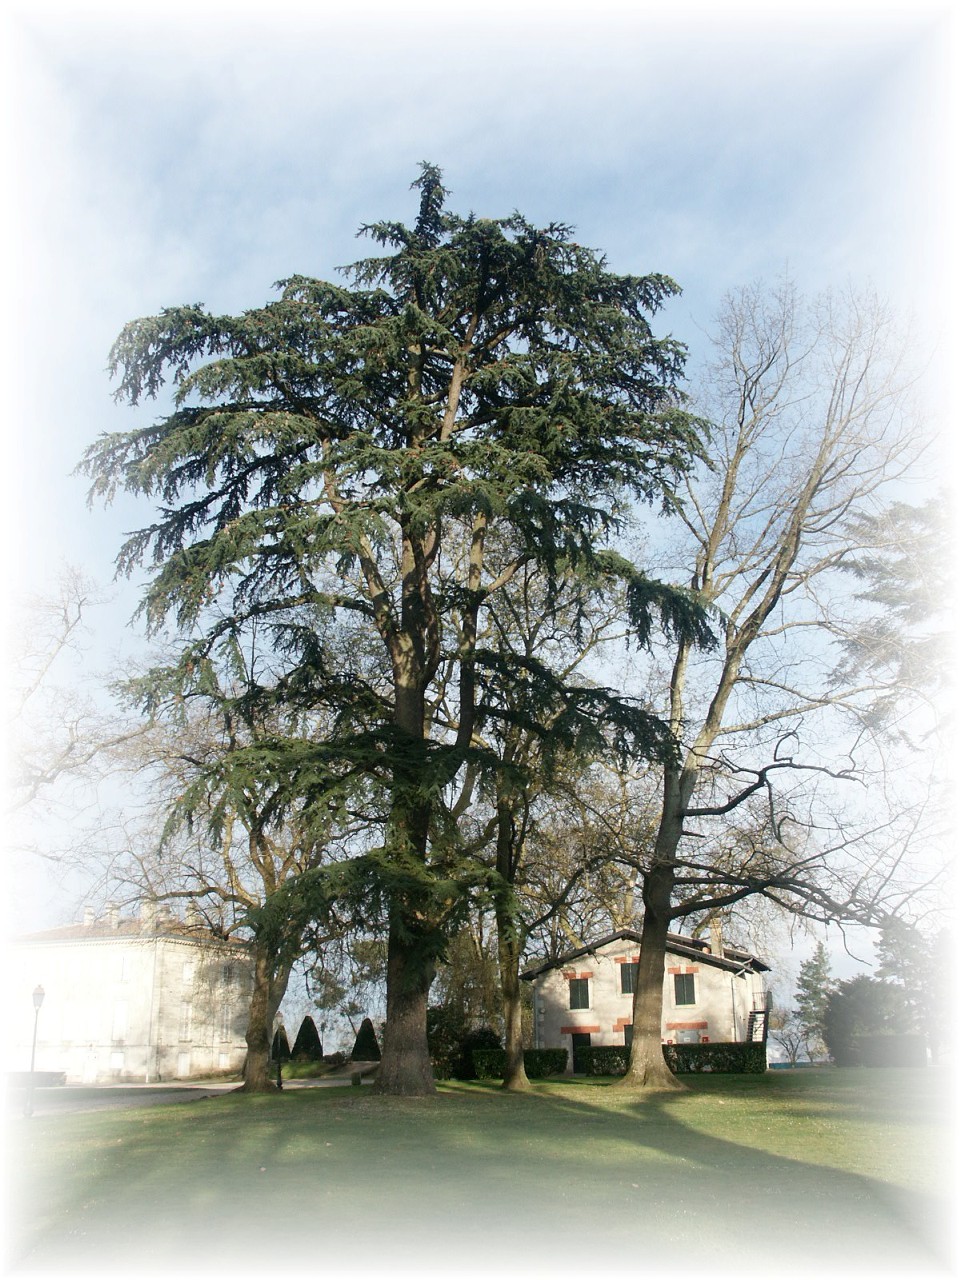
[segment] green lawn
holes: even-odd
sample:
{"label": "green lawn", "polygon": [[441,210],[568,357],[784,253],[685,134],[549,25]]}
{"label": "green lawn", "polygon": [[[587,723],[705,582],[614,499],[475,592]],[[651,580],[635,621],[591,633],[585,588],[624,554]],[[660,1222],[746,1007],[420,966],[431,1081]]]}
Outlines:
{"label": "green lawn", "polygon": [[507,1095],[490,1086],[449,1084],[430,1100],[384,1099],[367,1089],[303,1089],[255,1099],[232,1094],[173,1106],[61,1116],[10,1117],[14,1272],[64,1269],[140,1275],[221,1264],[235,1273],[284,1271],[302,1262],[356,1276],[397,1273],[567,1276],[576,1270],[611,1270],[660,1275],[664,1268],[713,1267],[713,1274],[948,1274],[942,1230],[949,1219],[944,1137],[950,1128],[950,1079],[939,1070],[826,1070],[690,1077],[688,1093],[635,1101],[600,1081],[539,1085],[531,1095]]}

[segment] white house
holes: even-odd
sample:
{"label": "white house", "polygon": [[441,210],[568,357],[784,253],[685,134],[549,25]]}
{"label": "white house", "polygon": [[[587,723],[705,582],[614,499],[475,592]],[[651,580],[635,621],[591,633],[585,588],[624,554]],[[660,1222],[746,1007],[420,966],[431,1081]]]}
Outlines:
{"label": "white house", "polygon": [[9,950],[8,1014],[13,1033],[7,1047],[7,1070],[29,1070],[34,1023],[33,991],[39,986],[45,995],[36,1020],[36,1071],[65,1072],[67,1083],[152,1082],[234,1072],[241,1069],[246,1051],[245,1034],[253,971],[245,945],[221,940],[195,923],[186,924],[162,909],[146,903],[138,918],[122,918],[115,907],[97,921],[89,909],[82,923],[15,938]]}
{"label": "white house", "polygon": [[[551,961],[528,969],[520,976],[533,984],[534,1048],[566,1048],[571,1071],[574,1049],[586,1046],[629,1045],[632,1035],[632,1012],[640,939],[640,933],[626,928]],[[766,1039],[768,1000],[763,975],[770,967],[758,958],[735,947],[723,945],[716,933],[710,942],[669,933],[664,969],[662,1041],[668,1043],[740,1042]]]}

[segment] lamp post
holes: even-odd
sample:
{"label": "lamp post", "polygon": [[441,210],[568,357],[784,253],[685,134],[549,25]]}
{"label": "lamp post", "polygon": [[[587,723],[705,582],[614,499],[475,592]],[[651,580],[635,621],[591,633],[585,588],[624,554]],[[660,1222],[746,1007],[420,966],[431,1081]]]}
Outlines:
{"label": "lamp post", "polygon": [[45,993],[42,985],[37,985],[32,994],[33,1005],[35,1012],[30,1065],[30,1072],[27,1099],[25,1107],[25,1116],[31,1116],[33,1112],[33,1101],[35,1077],[35,1060],[39,1012],[44,1000]]}

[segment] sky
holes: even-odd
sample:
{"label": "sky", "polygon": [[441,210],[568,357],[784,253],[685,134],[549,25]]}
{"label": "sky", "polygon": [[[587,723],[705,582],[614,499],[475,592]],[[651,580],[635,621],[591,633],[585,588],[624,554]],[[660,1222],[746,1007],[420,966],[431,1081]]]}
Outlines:
{"label": "sky", "polygon": [[[683,287],[660,323],[697,350],[726,291],[787,273],[808,293],[835,286],[873,287],[916,325],[930,426],[948,431],[950,310],[956,287],[956,89],[957,23],[947,3],[719,5],[490,3],[474,8],[433,3],[328,5],[143,4],[134,16],[116,4],[49,4],[8,4],[5,17],[6,318],[3,339],[7,395],[5,454],[14,501],[4,504],[6,600],[46,588],[64,560],[108,584],[123,531],[144,522],[147,510],[125,499],[108,509],[87,509],[84,481],[71,474],[83,450],[101,432],[145,424],[157,410],[116,406],[106,368],[110,346],[125,322],[177,303],[199,302],[224,313],[262,304],[278,280],[295,273],[325,277],[369,251],[355,233],[365,221],[416,216],[411,184],[424,160],[440,165],[456,211],[496,217],[518,209],[535,223],[573,223],[578,241],[604,251],[613,270],[668,273]],[[137,603],[134,586],[120,584],[93,646],[102,661],[139,643],[125,623]],[[59,899],[50,885],[23,900],[48,914]]]}

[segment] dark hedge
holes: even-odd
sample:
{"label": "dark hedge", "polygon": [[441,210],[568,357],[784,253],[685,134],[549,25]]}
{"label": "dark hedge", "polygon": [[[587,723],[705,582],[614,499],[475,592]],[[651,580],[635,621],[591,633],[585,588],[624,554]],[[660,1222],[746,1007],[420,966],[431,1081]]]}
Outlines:
{"label": "dark hedge", "polygon": [[[536,1079],[562,1074],[567,1070],[568,1054],[565,1049],[525,1049],[524,1054],[524,1068],[529,1079]],[[476,1050],[472,1054],[476,1079],[502,1079],[506,1066],[506,1051],[502,1049]]]}

